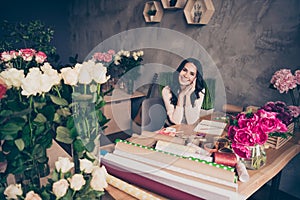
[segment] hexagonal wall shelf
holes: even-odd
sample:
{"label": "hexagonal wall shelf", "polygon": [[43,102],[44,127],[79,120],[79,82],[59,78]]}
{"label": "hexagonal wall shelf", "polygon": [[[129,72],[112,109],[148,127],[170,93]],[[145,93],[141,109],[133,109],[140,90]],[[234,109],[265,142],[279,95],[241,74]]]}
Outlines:
{"label": "hexagonal wall shelf", "polygon": [[143,13],[145,21],[148,23],[155,22],[160,22],[162,18],[163,14],[163,9],[160,2],[156,1],[150,1],[146,2]]}
{"label": "hexagonal wall shelf", "polygon": [[164,9],[180,9],[184,7],[187,1],[188,0],[161,0],[162,4]]}
{"label": "hexagonal wall shelf", "polygon": [[210,20],[215,10],[214,6],[211,0],[188,0],[184,9],[184,14],[188,24],[207,24]]}

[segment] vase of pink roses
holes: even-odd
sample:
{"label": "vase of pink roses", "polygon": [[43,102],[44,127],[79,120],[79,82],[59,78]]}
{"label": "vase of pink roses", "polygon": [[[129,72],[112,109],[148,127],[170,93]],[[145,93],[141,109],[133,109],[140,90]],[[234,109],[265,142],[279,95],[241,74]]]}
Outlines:
{"label": "vase of pink roses", "polygon": [[265,165],[267,156],[264,150],[264,145],[268,139],[270,133],[279,132],[283,133],[287,132],[287,127],[281,120],[277,118],[277,113],[273,112],[269,112],[263,109],[259,109],[256,113],[250,112],[243,113],[239,113],[231,122],[231,124],[228,129],[228,136],[231,141],[231,146],[236,155],[245,163],[246,168],[251,169],[258,169]]}

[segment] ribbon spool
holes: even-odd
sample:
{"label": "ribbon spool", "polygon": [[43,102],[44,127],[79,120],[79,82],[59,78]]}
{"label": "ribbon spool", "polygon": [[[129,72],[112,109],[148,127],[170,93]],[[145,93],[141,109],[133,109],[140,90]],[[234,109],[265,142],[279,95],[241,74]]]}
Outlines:
{"label": "ribbon spool", "polygon": [[218,164],[222,164],[228,166],[235,167],[237,163],[237,159],[235,154],[234,153],[226,152],[221,152],[219,151],[214,153],[214,162]]}

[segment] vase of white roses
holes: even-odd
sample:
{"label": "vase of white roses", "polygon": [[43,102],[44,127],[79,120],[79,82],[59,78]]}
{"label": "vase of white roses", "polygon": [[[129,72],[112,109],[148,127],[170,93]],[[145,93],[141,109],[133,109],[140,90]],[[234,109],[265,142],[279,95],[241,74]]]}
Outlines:
{"label": "vase of white roses", "polygon": [[0,121],[1,157],[1,162],[6,162],[7,166],[4,173],[1,176],[1,181],[6,181],[7,175],[11,173],[17,175],[20,182],[29,186],[39,186],[39,177],[47,175],[48,169],[48,158],[45,151],[51,146],[53,136],[55,133],[55,128],[59,122],[56,118],[58,115],[56,111],[61,109],[58,86],[61,79],[58,74],[49,63],[45,62],[47,57],[45,53],[31,49],[21,49],[17,51],[14,50],[2,52],[0,58],[1,72],[0,74],[2,95],[0,105],[1,109],[0,116]]}
{"label": "vase of white roses", "polygon": [[32,189],[28,191],[24,190],[23,185],[15,184],[11,184],[4,190],[4,194],[7,199],[20,199],[31,200],[33,199],[38,200],[47,199],[51,200],[58,199],[65,199],[67,200],[72,199],[76,200],[85,199],[100,199],[104,194],[104,190],[107,186],[106,178],[107,174],[106,170],[104,166],[100,167],[98,161],[93,161],[86,159],[80,159],[80,168],[78,173],[74,172],[74,162],[67,157],[59,157],[55,164],[55,168],[52,175],[48,180],[48,183],[40,189]]}
{"label": "vase of white roses", "polygon": [[[73,67],[66,67],[59,70],[54,70],[50,64],[46,62],[46,55],[33,49],[27,49],[20,51],[11,51],[1,53],[0,94],[0,104],[1,108],[0,115],[0,137],[1,141],[0,156],[0,161],[7,164],[3,174],[1,172],[1,185],[5,185],[6,179],[10,173],[24,178],[19,182],[25,186],[29,186],[25,190],[40,187],[39,179],[44,171],[48,166],[48,157],[46,151],[52,144],[53,138],[66,144],[71,144],[78,158],[88,157],[90,159],[95,159],[98,153],[97,148],[99,148],[100,142],[99,138],[106,122],[108,121],[101,111],[101,107],[105,104],[100,88],[109,78],[106,74],[107,70],[101,63],[96,63],[92,61],[77,64]],[[76,165],[78,169],[80,165]]]}

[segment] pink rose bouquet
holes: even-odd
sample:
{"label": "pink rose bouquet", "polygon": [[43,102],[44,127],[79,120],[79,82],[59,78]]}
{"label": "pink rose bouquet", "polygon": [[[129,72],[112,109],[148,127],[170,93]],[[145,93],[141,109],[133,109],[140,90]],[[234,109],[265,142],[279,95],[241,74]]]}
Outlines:
{"label": "pink rose bouquet", "polygon": [[232,143],[232,147],[235,153],[239,156],[243,158],[250,158],[251,152],[248,147],[258,145],[263,145],[267,140],[270,134],[275,132],[279,132],[284,133],[288,131],[287,127],[281,120],[277,118],[277,112],[269,112],[263,109],[260,109],[255,113],[250,112],[246,113],[239,113],[233,121],[231,126],[229,126],[228,132],[228,136]]}

